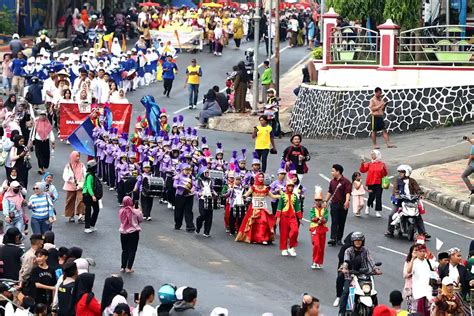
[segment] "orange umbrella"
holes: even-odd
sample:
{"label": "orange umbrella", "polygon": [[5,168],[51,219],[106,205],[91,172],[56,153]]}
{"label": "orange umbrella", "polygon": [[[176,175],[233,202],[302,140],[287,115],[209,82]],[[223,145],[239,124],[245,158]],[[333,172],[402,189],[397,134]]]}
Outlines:
{"label": "orange umbrella", "polygon": [[156,6],[154,7],[159,7],[160,5],[159,3],[155,3],[150,1],[146,1],[148,2],[139,3],[139,6],[146,7],[151,7]]}

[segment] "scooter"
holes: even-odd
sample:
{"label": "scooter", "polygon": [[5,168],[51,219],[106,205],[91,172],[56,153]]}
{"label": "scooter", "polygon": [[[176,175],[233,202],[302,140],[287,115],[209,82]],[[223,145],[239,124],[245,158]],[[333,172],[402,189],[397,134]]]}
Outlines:
{"label": "scooter", "polygon": [[399,211],[392,216],[392,223],[390,224],[394,226],[394,232],[398,233],[398,237],[407,236],[409,241],[413,241],[415,237],[416,227],[415,223],[416,219],[419,215],[419,211],[418,206],[419,196],[415,195],[401,195],[399,199],[401,202],[401,207],[399,207]]}
{"label": "scooter", "polygon": [[[350,288],[349,293],[349,302],[353,302],[352,316],[368,316],[372,315],[374,307],[378,305],[377,292],[374,286],[374,280],[373,276],[377,274],[373,271],[369,272],[368,270],[362,270],[358,271],[350,271],[352,279]],[[376,263],[375,266],[378,267],[382,265],[382,263]]]}

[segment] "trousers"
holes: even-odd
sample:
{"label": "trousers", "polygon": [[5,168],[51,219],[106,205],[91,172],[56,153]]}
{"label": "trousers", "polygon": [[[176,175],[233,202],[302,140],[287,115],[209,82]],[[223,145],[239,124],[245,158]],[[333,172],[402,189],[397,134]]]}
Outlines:
{"label": "trousers", "polygon": [[213,214],[213,209],[211,208],[205,208],[204,204],[204,200],[200,199],[199,200],[199,211],[200,215],[196,218],[196,232],[198,232],[199,233],[204,223],[204,234],[209,235],[212,226]]}
{"label": "trousers", "polygon": [[470,191],[472,191],[474,188],[469,178],[470,175],[474,173],[474,167],[471,165],[467,167],[464,172],[463,172],[461,177],[464,182]]}
{"label": "trousers", "polygon": [[190,106],[195,105],[197,105],[199,89],[199,84],[188,84],[189,98],[189,104]]}
{"label": "trousers", "polygon": [[374,199],[375,201],[375,211],[382,211],[382,194],[383,190],[381,186],[381,184],[376,184],[372,185],[368,185],[369,193],[367,204],[368,207],[373,207]]}
{"label": "trousers", "polygon": [[340,204],[331,203],[330,211],[331,219],[331,238],[332,240],[341,241],[343,238],[344,231],[348,210],[344,209],[344,205]]}
{"label": "trousers", "polygon": [[311,238],[312,238],[313,254],[313,263],[319,264],[322,265],[324,261],[325,246],[326,240],[326,234],[324,234],[312,233]]}
{"label": "trousers", "polygon": [[47,218],[43,219],[39,219],[32,217],[31,220],[31,227],[34,235],[35,234],[39,234],[43,235],[48,231],[50,230],[49,220]]}
{"label": "trousers", "polygon": [[171,91],[173,83],[173,79],[163,79],[164,83],[164,90],[163,94],[169,97],[169,95]]}
{"label": "trousers", "polygon": [[259,159],[261,160],[262,166],[262,172],[266,172],[267,165],[267,161],[268,155],[270,150],[268,149],[256,149],[257,154]]}
{"label": "trousers", "polygon": [[93,202],[92,197],[91,197],[87,194],[83,196],[83,200],[85,205],[85,228],[87,229],[91,227],[95,227],[98,218],[99,212],[99,205],[98,201]]}
{"label": "trousers", "polygon": [[229,228],[231,234],[234,235],[238,229],[239,229],[242,223],[243,218],[245,217],[246,209],[244,205],[240,206],[235,206],[230,209]]}
{"label": "trousers", "polygon": [[175,220],[175,229],[180,229],[182,225],[183,219],[184,217],[186,224],[186,230],[190,231],[194,231],[195,229],[193,218],[193,208],[194,196],[190,196],[176,195],[175,202],[174,218]]}
{"label": "trousers", "polygon": [[120,234],[120,238],[122,250],[121,259],[121,268],[124,269],[126,268],[131,269],[134,262],[139,240],[139,231],[134,231],[136,232],[125,234]]}
{"label": "trousers", "polygon": [[140,199],[142,211],[144,217],[150,217],[151,215],[151,211],[153,204],[153,197],[147,196],[142,193],[140,195]]}
{"label": "trousers", "polygon": [[[294,214],[290,216],[281,215],[279,228],[280,230],[280,250],[285,250],[291,248],[297,247],[298,243],[297,239],[298,239],[299,228],[297,219]],[[289,248],[288,246],[289,243]]]}

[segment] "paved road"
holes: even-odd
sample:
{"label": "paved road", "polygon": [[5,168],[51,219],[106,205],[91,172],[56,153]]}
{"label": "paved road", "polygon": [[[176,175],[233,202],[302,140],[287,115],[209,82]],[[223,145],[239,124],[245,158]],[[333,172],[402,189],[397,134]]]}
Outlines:
{"label": "paved road", "polygon": [[[173,213],[155,202],[152,213],[154,221],[144,223],[133,275],[123,275],[130,298],[144,286],[150,284],[157,288],[164,282],[198,287],[198,309],[206,316],[216,305],[229,308],[231,315],[260,315],[264,312],[271,312],[279,316],[289,315],[291,305],[299,302],[301,293],[308,292],[320,298],[324,315],[336,315],[336,310],[331,306],[335,293],[334,289],[338,248],[326,248],[326,260],[323,270],[313,271],[309,268],[311,261],[311,243],[307,225],[301,228],[297,258],[281,258],[277,245],[265,246],[237,243],[225,233],[222,210],[215,211],[212,238],[208,239],[181,231],[173,231]],[[118,209],[116,198],[112,192],[106,191],[103,201],[104,207],[101,211],[95,234],[85,235],[81,225],[67,223],[62,215],[54,227],[57,237],[57,245],[79,245],[85,249],[85,256],[96,258],[97,265],[92,271],[97,274],[95,292],[100,295],[104,278],[112,273],[117,273],[120,267],[120,253]],[[385,238],[387,210],[381,220],[373,216],[358,218],[349,215],[345,233],[357,230],[363,231],[367,237],[367,244],[377,261],[383,262],[384,275],[375,279],[381,302],[387,303],[390,290],[402,288],[401,272],[405,253],[410,244],[403,240]],[[222,57],[215,57],[206,53],[194,55],[184,54],[179,57],[178,65],[181,69],[170,99],[163,99],[161,84],[142,89],[128,96],[134,107],[134,117],[143,110],[138,101],[144,94],[153,94],[169,113],[180,111],[183,107],[187,108],[187,93],[183,86],[184,81],[183,71],[191,58],[196,57],[203,68],[204,74],[201,94],[215,84],[223,86],[226,72],[241,59],[242,51],[227,49]],[[314,185],[321,185],[326,189],[331,165],[336,162],[345,166],[347,178],[358,168],[360,152],[369,153],[368,139],[352,140],[309,140],[304,143],[310,150],[313,158],[309,164],[310,173],[304,178],[303,183],[308,189],[307,215]],[[428,213],[425,217],[429,233],[445,242],[444,249],[454,246],[461,247],[465,253],[472,236],[472,222],[453,216],[441,209],[428,205]],[[418,150],[429,151],[438,146],[430,138],[430,134],[418,133],[416,137],[398,136],[393,139],[400,147],[391,151],[383,150],[384,156],[390,157],[390,169],[392,173],[403,156],[403,146],[418,146]],[[234,149],[246,148],[250,151],[254,144],[248,135],[204,130],[199,134],[208,137],[211,146],[218,141],[223,142],[226,156]],[[64,144],[59,144],[51,169],[56,175],[57,186],[62,187],[62,170],[69,156],[70,148]],[[285,49],[282,53],[282,74],[309,52],[304,49]],[[453,143],[458,140],[459,129],[437,131],[445,141],[451,139]],[[198,111],[185,109],[179,113],[185,115],[186,123],[196,125],[194,117]],[[269,160],[270,172],[276,172],[279,156],[271,155]],[[288,144],[288,138],[276,141],[280,151]],[[384,205],[389,207],[389,195],[384,193]],[[60,214],[64,204],[62,197],[57,206]],[[32,172],[31,179],[35,180],[40,177]],[[428,246],[434,249],[434,241]]]}

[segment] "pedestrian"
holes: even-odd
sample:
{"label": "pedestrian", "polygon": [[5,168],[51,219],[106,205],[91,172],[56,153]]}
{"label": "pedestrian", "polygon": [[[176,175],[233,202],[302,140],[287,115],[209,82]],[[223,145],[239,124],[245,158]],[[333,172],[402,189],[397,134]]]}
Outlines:
{"label": "pedestrian", "polygon": [[352,186],[349,180],[343,176],[344,168],[338,164],[333,164],[331,173],[333,178],[330,182],[328,191],[326,195],[325,202],[330,207],[331,221],[331,230],[330,239],[327,243],[332,246],[338,245],[341,246],[348,211],[350,204],[350,197]]}
{"label": "pedestrian", "polygon": [[189,100],[189,109],[195,109],[197,106],[197,102],[198,98],[200,81],[202,76],[202,71],[201,66],[197,64],[195,57],[191,61],[191,65],[188,66],[186,70],[186,79],[185,88],[188,84]]}
{"label": "pedestrian", "polygon": [[15,93],[10,93],[4,103],[4,107],[6,107],[10,112],[14,110],[17,104],[17,100],[16,95]]}
{"label": "pedestrian", "polygon": [[241,41],[244,36],[244,24],[240,13],[237,13],[236,16],[233,21],[232,26],[233,36],[236,48],[236,49],[240,49]]}
{"label": "pedestrian", "polygon": [[62,275],[60,275],[56,284],[56,288],[54,296],[52,305],[52,309],[57,311],[57,315],[60,316],[75,315],[76,307],[76,300],[75,296],[77,292],[75,289],[77,285],[76,281],[78,276],[78,269],[76,263],[72,261],[63,263],[61,271]]}
{"label": "pedestrian", "polygon": [[165,95],[169,98],[175,76],[178,72],[178,68],[171,55],[168,55],[166,61],[162,64],[163,69],[163,73],[164,89],[163,95]]}
{"label": "pedestrian", "polygon": [[312,262],[311,269],[321,269],[324,262],[324,257],[326,241],[326,234],[329,230],[327,225],[329,218],[329,212],[323,205],[323,197],[322,188],[316,185],[315,189],[314,204],[310,211],[310,230],[312,242],[313,249]]}
{"label": "pedestrian", "polygon": [[102,197],[102,185],[96,176],[97,164],[95,160],[90,160],[87,164],[87,173],[85,177],[83,192],[83,199],[85,206],[85,228],[84,233],[90,233],[94,232],[98,229],[95,228],[99,213],[99,201]]}
{"label": "pedestrian", "polygon": [[447,276],[442,279],[442,284],[441,291],[438,296],[434,298],[431,311],[431,315],[436,316],[445,316],[452,315],[459,316],[466,315],[463,310],[463,305],[462,301],[455,293],[455,281],[451,277]]}
{"label": "pedestrian", "polygon": [[279,100],[281,99],[276,97],[276,89],[271,88],[266,91],[268,96],[264,108],[264,115],[266,115],[269,120],[273,132],[275,137],[281,138],[282,131],[281,130],[281,126],[279,118]]}
{"label": "pedestrian", "polygon": [[406,302],[408,310],[410,314],[416,313],[417,307],[416,302],[413,297],[413,274],[408,272],[408,267],[412,265],[415,259],[417,254],[415,249],[417,245],[413,244],[410,248],[405,260],[403,270],[404,285],[403,292],[403,296]]}
{"label": "pedestrian", "polygon": [[23,76],[24,71],[23,69],[27,64],[22,51],[19,51],[16,58],[13,58],[11,65],[11,70],[13,75],[12,80],[12,90],[16,95],[23,96],[25,79]]}
{"label": "pedestrian", "polygon": [[125,196],[122,202],[122,207],[119,212],[120,226],[120,238],[122,250],[121,261],[121,272],[125,272],[129,273],[133,272],[132,268],[134,262],[139,240],[139,236],[141,229],[140,224],[143,220],[143,215],[141,211],[133,206],[133,201],[131,197]]}
{"label": "pedestrian", "polygon": [[[286,186],[287,170],[286,172],[285,166],[285,162],[282,162],[277,172],[277,179],[272,182],[269,187],[271,192],[276,195],[279,196],[281,192],[285,190]],[[272,199],[271,202],[272,214],[276,216],[279,200],[279,198],[275,199]]]}
{"label": "pedestrian", "polygon": [[270,64],[269,60],[265,60],[263,64],[264,70],[260,79],[261,84],[262,88],[262,103],[267,103],[267,90],[270,89],[272,84],[273,84],[272,69],[270,66]]}
{"label": "pedestrian", "polygon": [[17,181],[10,182],[10,186],[4,194],[3,196],[2,205],[3,214],[4,216],[5,225],[4,229],[7,230],[11,227],[15,227],[21,232],[23,232],[25,228],[25,219],[26,215],[23,208],[26,204],[24,197],[21,192],[21,184]]}
{"label": "pedestrian", "polygon": [[222,111],[220,106],[216,99],[216,94],[214,90],[210,89],[206,95],[202,110],[200,112],[199,117],[200,127],[204,128],[207,127],[208,121],[208,119],[216,116],[220,116],[222,115]]}
{"label": "pedestrian", "polygon": [[299,314],[299,316],[319,316],[320,303],[319,299],[307,294],[303,295],[303,300],[301,308]]}
{"label": "pedestrian", "polygon": [[234,92],[234,102],[233,102],[235,110],[239,113],[246,113],[246,97],[249,83],[250,79],[247,70],[243,61],[242,61],[237,64],[238,71],[233,81],[232,88]]}
{"label": "pedestrian", "polygon": [[229,100],[227,96],[224,93],[220,92],[220,90],[219,86],[215,85],[217,86],[213,86],[212,91],[213,89],[216,94],[216,100],[220,107],[222,113],[226,113],[229,109]]}
{"label": "pedestrian", "polygon": [[36,182],[33,188],[34,193],[29,199],[28,206],[31,211],[31,227],[34,234],[40,234],[44,235],[48,231],[50,230],[50,226],[55,220],[54,210],[54,206],[48,194],[45,193],[45,185],[41,182]]}
{"label": "pedestrian", "polygon": [[370,100],[369,107],[371,114],[371,136],[373,149],[379,149],[376,143],[377,132],[382,131],[382,135],[387,147],[392,148],[397,147],[390,144],[389,136],[386,129],[384,122],[385,102],[383,99],[382,88],[376,87],[374,91],[374,96]]}
{"label": "pedestrian", "polygon": [[403,299],[401,291],[395,290],[391,292],[389,296],[389,300],[392,305],[392,307],[396,312],[396,316],[408,316],[408,311],[402,309],[401,304],[402,306]]}
{"label": "pedestrian", "polygon": [[3,55],[2,68],[2,78],[3,94],[6,95],[10,94],[12,87],[12,82],[13,74],[11,69],[12,59],[12,55],[7,53]]}
{"label": "pedestrian", "polygon": [[29,167],[31,167],[29,150],[27,146],[25,146],[25,138],[20,135],[16,135],[13,140],[14,144],[10,151],[8,159],[13,162],[12,167],[16,169],[18,173],[18,180],[22,185],[27,190],[28,180]]}
{"label": "pedestrian", "polygon": [[255,150],[258,154],[258,158],[261,160],[262,166],[261,171],[265,173],[266,172],[268,155],[271,151],[271,153],[276,153],[276,149],[274,141],[274,137],[272,127],[268,124],[268,120],[266,116],[263,115],[259,117],[260,126],[254,126],[252,137],[255,141]]}
{"label": "pedestrian", "polygon": [[16,58],[19,52],[23,51],[26,48],[20,38],[19,34],[16,33],[12,35],[12,38],[10,42],[9,41],[9,46],[10,50],[12,53],[13,58]]}
{"label": "pedestrian", "polygon": [[277,209],[275,226],[279,225],[280,235],[280,250],[282,256],[289,256],[296,257],[296,248],[298,244],[298,234],[299,232],[298,221],[302,219],[301,204],[297,195],[293,192],[295,184],[292,179],[287,179],[286,184],[286,191],[284,192],[280,191],[280,196]]}
{"label": "pedestrian", "polygon": [[127,304],[127,300],[122,294],[124,284],[123,279],[119,276],[113,275],[105,279],[102,293],[101,306],[102,315],[106,316],[105,315],[109,316],[113,314],[116,307],[120,304]]}
{"label": "pedestrian", "polygon": [[117,304],[117,305],[113,311],[113,316],[131,316],[130,307],[130,306],[125,303],[120,303],[122,304]]}
{"label": "pedestrian", "polygon": [[474,172],[474,138],[470,138],[464,135],[464,139],[470,143],[471,147],[469,156],[466,169],[464,171],[461,176],[462,179],[466,185],[472,196],[474,193],[474,185],[473,187],[471,180],[470,182],[469,176],[473,174]]}
{"label": "pedestrian", "polygon": [[178,300],[168,314],[171,316],[201,316],[202,314],[194,309],[197,303],[197,289],[190,287],[186,287],[182,292],[182,300]]}
{"label": "pedestrian", "polygon": [[307,163],[311,158],[309,154],[308,150],[305,146],[301,145],[302,140],[302,136],[299,134],[294,134],[290,139],[291,145],[289,146],[283,151],[282,158],[285,161],[287,172],[290,168],[290,164],[293,164],[298,178],[301,182],[306,173],[308,172],[308,168]]}
{"label": "pedestrian", "polygon": [[74,288],[75,299],[76,315],[93,316],[101,316],[101,305],[96,298],[93,292],[92,293],[94,283],[95,275],[90,273],[82,273],[77,277],[75,289]]}
{"label": "pedestrian", "polygon": [[353,212],[356,217],[359,217],[362,210],[365,205],[364,196],[365,198],[365,189],[363,183],[362,185],[361,173],[359,172],[354,172],[352,176],[352,193],[351,191],[352,199],[352,206]]}
{"label": "pedestrian", "polygon": [[53,174],[47,172],[43,175],[42,180],[43,185],[44,183],[45,188],[45,192],[49,197],[53,203],[57,201],[59,196],[58,192],[54,184],[53,183],[53,178],[54,178]]}
{"label": "pedestrian", "polygon": [[49,168],[50,163],[51,153],[54,153],[55,145],[55,139],[52,126],[49,120],[48,120],[46,111],[44,110],[38,112],[39,115],[35,122],[32,132],[32,139],[34,144],[36,157],[37,157],[39,171],[37,172],[41,175],[45,174],[45,170]]}
{"label": "pedestrian", "polygon": [[35,257],[36,255],[35,262],[36,266],[31,270],[31,275],[29,281],[31,288],[32,296],[37,304],[39,303],[44,304],[50,308],[53,298],[55,288],[56,280],[56,276],[55,272],[52,268],[48,266],[47,262],[48,256],[48,251],[45,249],[40,249],[36,251]]}
{"label": "pedestrian", "polygon": [[470,281],[471,281],[468,277],[468,272],[463,264],[463,259],[459,248],[454,247],[448,250],[448,253],[450,257],[449,264],[438,269],[440,279],[442,280],[448,276],[451,278],[455,285],[456,290],[456,294],[461,300],[461,301],[465,300],[470,290]]}
{"label": "pedestrian", "polygon": [[14,227],[9,227],[3,237],[2,245],[0,247],[0,259],[3,263],[3,267],[0,271],[0,278],[5,279],[15,280],[19,280],[19,273],[22,265],[22,261],[23,251],[20,247],[22,243],[22,233],[18,228]]}
{"label": "pedestrian", "polygon": [[367,173],[366,182],[366,186],[368,187],[369,195],[365,212],[368,216],[370,210],[374,205],[375,200],[375,211],[376,217],[381,217],[382,205],[382,195],[383,191],[382,184],[382,178],[388,175],[388,171],[387,167],[384,162],[381,161],[381,155],[380,151],[375,149],[371,151],[371,161],[367,163],[363,157],[361,158],[360,173]]}
{"label": "pedestrian", "polygon": [[142,172],[137,178],[137,182],[135,183],[134,192],[138,192],[140,197],[141,208],[142,208],[143,219],[147,221],[151,221],[151,212],[153,205],[153,197],[148,195],[146,191],[143,187],[144,178],[146,178],[149,182],[152,175],[151,172],[151,165],[149,161],[144,161],[142,164]]}
{"label": "pedestrian", "polygon": [[63,175],[63,179],[65,182],[63,188],[66,192],[66,197],[64,214],[68,219],[69,222],[75,222],[75,215],[78,215],[78,223],[84,223],[85,219],[84,214],[83,189],[86,170],[85,166],[80,160],[80,153],[77,151],[72,151],[70,155],[69,163],[64,168]]}
{"label": "pedestrian", "polygon": [[422,244],[415,245],[413,256],[410,262],[408,263],[406,273],[412,275],[412,293],[416,308],[416,312],[421,316],[429,316],[429,302],[432,298],[432,288],[430,284],[430,280],[432,275],[432,266],[426,255],[426,245]]}
{"label": "pedestrian", "polygon": [[132,315],[135,316],[156,316],[158,315],[155,308],[151,305],[153,302],[155,298],[155,291],[153,287],[149,285],[143,288],[140,294],[139,299],[138,305],[134,310]]}

